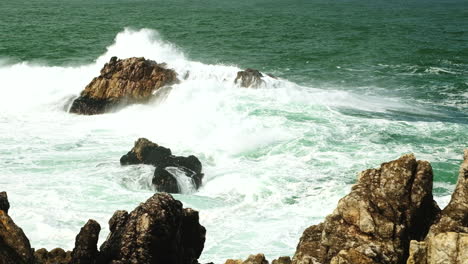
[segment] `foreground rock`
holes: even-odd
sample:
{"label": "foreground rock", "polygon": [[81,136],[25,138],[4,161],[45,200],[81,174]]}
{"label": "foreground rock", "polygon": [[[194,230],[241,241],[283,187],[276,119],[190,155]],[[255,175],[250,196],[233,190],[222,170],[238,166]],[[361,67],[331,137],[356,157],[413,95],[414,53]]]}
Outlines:
{"label": "foreground rock", "polygon": [[325,219],[324,223],[310,227],[306,229],[298,245],[293,260],[294,264],[311,263],[375,263],[386,264],[403,263],[407,260],[409,243],[413,239],[421,239],[425,237],[431,224],[436,218],[440,210],[432,198],[432,169],[429,163],[425,161],[417,161],[413,155],[406,155],[396,160],[382,164],[380,168],[367,170],[361,173],[357,182],[349,194],[340,200],[334,212]]}
{"label": "foreground rock", "polygon": [[238,259],[230,259],[226,260],[225,264],[267,264],[269,263],[265,258],[264,254],[257,254],[255,255],[250,255],[245,261]]}
{"label": "foreground rock", "polygon": [[92,80],[81,93],[80,97],[74,100],[70,109],[71,113],[90,115],[101,114],[109,111],[118,106],[134,103],[144,103],[151,99],[155,91],[164,86],[173,84],[178,82],[176,71],[166,68],[164,64],[159,64],[154,61],[136,57],[121,60],[116,57],[112,57],[110,61],[101,69],[100,75]]}
{"label": "foreground rock", "polygon": [[181,192],[177,178],[181,175],[189,178],[196,190],[201,186],[203,176],[201,163],[198,158],[192,155],[185,157],[172,155],[172,153],[170,149],[160,146],[152,142],[145,138],[140,138],[135,143],[134,148],[125,155],[121,157],[120,161],[121,165],[146,164],[152,165],[156,167],[152,182],[158,191],[162,192],[177,193]]}
{"label": "foreground rock", "polygon": [[22,229],[17,226],[7,213],[9,205],[6,193],[2,192],[0,195],[0,261],[1,264],[28,264],[33,263],[34,259],[34,254],[32,250],[28,239],[25,235]]}
{"label": "foreground rock", "polygon": [[464,153],[464,160],[461,166],[458,179],[455,190],[449,203],[443,210],[440,217],[434,225],[432,225],[428,234],[424,241],[411,241],[410,252],[410,256],[407,263],[424,264],[441,263],[464,264],[468,264],[468,148]]}
{"label": "foreground rock", "polygon": [[248,68],[247,70],[241,71],[238,72],[236,77],[234,81],[234,83],[238,84],[242,87],[249,88],[257,88],[261,86],[264,82],[262,78],[263,78],[263,74],[260,71],[253,69]]}
{"label": "foreground rock", "polygon": [[197,260],[203,250],[206,231],[204,227],[199,224],[198,212],[190,209],[183,209],[181,203],[168,194],[164,193],[160,193],[153,196],[130,213],[123,211],[117,211],[109,222],[111,232],[107,240],[103,244],[100,249],[100,255],[98,263],[161,263],[190,264],[197,263]]}
{"label": "foreground rock", "polygon": [[15,225],[11,219],[4,211],[0,209],[0,264],[119,264],[156,263],[179,264],[196,264],[204,246],[206,231],[204,227],[200,225],[198,212],[191,209],[184,209],[181,202],[174,199],[171,195],[164,193],[157,193],[129,213],[125,211],[116,211],[109,222],[110,234],[98,252],[97,245],[100,228],[99,224],[93,220],[89,220],[76,237],[75,246],[72,252],[58,248],[50,251],[39,249],[33,253],[28,240],[21,229]]}

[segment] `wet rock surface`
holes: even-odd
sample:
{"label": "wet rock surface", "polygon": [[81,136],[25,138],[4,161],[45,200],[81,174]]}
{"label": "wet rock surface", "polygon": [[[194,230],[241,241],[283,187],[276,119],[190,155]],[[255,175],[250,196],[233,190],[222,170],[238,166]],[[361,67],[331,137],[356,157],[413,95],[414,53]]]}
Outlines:
{"label": "wet rock surface", "polygon": [[260,71],[253,69],[248,68],[247,70],[241,71],[238,72],[236,77],[234,81],[234,83],[238,84],[242,87],[247,88],[257,88],[261,86],[264,82],[263,77],[264,77],[262,73]]}
{"label": "wet rock surface", "polygon": [[7,214],[10,207],[10,205],[8,199],[7,194],[6,192],[0,192],[0,210],[3,210]]}
{"label": "wet rock surface", "polygon": [[134,103],[145,103],[153,97],[154,92],[161,88],[178,82],[176,71],[166,68],[166,64],[159,64],[154,61],[136,57],[125,59],[119,59],[116,57],[112,57],[109,62],[105,64],[101,71],[99,76],[94,78],[85,88],[81,93],[79,97],[73,101],[69,111],[72,113],[88,115],[100,114],[111,111],[116,107]]}
{"label": "wet rock surface", "polygon": [[64,251],[64,250],[60,248],[56,248],[50,251],[50,252],[43,248],[42,249],[36,250],[34,253],[36,264],[69,264],[71,260],[71,251]]}
{"label": "wet rock surface", "polygon": [[125,155],[121,157],[120,161],[121,165],[148,164],[156,167],[152,181],[157,190],[162,192],[177,193],[181,192],[177,179],[178,175],[184,175],[189,178],[193,184],[195,189],[197,189],[201,186],[203,176],[202,169],[202,165],[198,158],[192,155],[186,157],[173,155],[170,149],[163,147],[144,138],[140,138],[135,143],[134,148]]}

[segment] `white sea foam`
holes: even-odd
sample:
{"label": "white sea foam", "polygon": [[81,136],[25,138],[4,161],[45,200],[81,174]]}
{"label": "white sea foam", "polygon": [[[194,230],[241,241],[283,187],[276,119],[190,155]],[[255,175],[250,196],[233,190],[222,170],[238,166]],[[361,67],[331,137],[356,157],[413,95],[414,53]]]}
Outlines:
{"label": "white sea foam", "polygon": [[[162,39],[156,31],[148,29],[137,30],[125,29],[96,61],[89,65],[62,67],[24,63],[13,64],[6,62],[0,64],[0,187],[8,192],[12,206],[11,213],[18,224],[24,228],[34,247],[73,247],[75,235],[88,218],[94,218],[104,226],[100,242],[107,234],[106,224],[115,209],[130,210],[153,194],[151,179],[154,169],[150,166],[119,166],[119,157],[127,152],[138,137],[145,137],[171,149],[176,156],[194,154],[202,160],[205,177],[201,189],[195,192],[187,182],[180,182],[185,194],[176,195],[185,205],[201,210],[201,222],[209,230],[202,260],[220,262],[227,258],[242,258],[251,253],[264,252],[271,259],[280,255],[292,255],[303,228],[320,221],[335,207],[338,199],[347,193],[358,171],[397,157],[404,152],[414,152],[429,160],[435,156],[452,161],[457,142],[430,150],[393,139],[400,136],[417,134],[423,136],[442,132],[455,138],[460,137],[461,127],[456,124],[435,123],[430,125],[423,122],[412,124],[378,118],[374,119],[345,115],[340,109],[374,112],[405,111],[423,113],[427,111],[400,100],[359,95],[337,89],[321,89],[300,86],[283,79],[267,78],[263,89],[241,89],[233,83],[239,68],[231,65],[211,65],[191,60],[176,46]],[[179,73],[180,79],[188,72],[188,78],[173,86],[168,96],[145,105],[132,105],[114,113],[96,116],[70,115],[63,110],[67,100],[76,96],[112,56],[123,58],[139,56],[165,63]]]}

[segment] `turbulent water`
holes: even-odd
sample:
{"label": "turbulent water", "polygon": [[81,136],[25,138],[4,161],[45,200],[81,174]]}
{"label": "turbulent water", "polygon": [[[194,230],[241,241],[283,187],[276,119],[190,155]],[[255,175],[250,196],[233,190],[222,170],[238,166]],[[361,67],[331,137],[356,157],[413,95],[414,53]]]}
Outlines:
{"label": "turbulent water", "polygon": [[[175,195],[186,206],[200,210],[201,222],[207,229],[207,239],[201,260],[221,263],[227,258],[242,258],[251,253],[264,252],[269,259],[283,255],[292,255],[302,232],[307,226],[319,222],[335,208],[337,201],[348,192],[358,172],[409,152],[432,163],[435,175],[435,196],[440,205],[445,205],[454,186],[463,148],[468,146],[468,9],[466,1],[285,1],[274,0],[244,1],[134,1],[126,0],[84,1],[21,0],[1,2],[0,10],[0,189],[9,192],[12,218],[25,230],[34,248],[73,247],[74,237],[89,217],[98,220],[103,227],[100,243],[107,234],[107,221],[116,209],[130,210],[153,194],[151,179],[154,168],[147,166],[120,167],[119,157],[129,151],[137,137],[145,137],[171,149],[175,155],[197,155],[202,162],[205,176],[202,188],[195,192],[188,182],[181,182],[183,194]],[[130,106],[114,113],[96,116],[71,115],[66,112],[71,99],[78,94],[112,56],[124,57],[139,56],[165,63],[182,75],[189,72],[188,79],[174,86],[168,94],[149,104]],[[280,77],[268,79],[261,89],[242,89],[232,83],[238,70],[253,67]]]}

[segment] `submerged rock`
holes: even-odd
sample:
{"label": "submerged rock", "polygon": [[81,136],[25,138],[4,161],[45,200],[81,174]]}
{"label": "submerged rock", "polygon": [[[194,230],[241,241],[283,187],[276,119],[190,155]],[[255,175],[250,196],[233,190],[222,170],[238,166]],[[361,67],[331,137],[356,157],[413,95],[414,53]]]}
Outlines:
{"label": "submerged rock", "polygon": [[239,83],[241,87],[250,88],[256,88],[260,86],[264,83],[263,78],[262,80],[263,75],[260,71],[253,69],[248,68],[247,70],[241,71],[238,72],[236,77],[234,81],[235,84]]}
{"label": "submerged rock", "polygon": [[153,196],[143,203],[130,213],[123,211],[117,211],[109,222],[110,229],[110,233],[107,240],[103,243],[100,249],[99,264],[122,263],[157,263],[180,264],[196,264],[204,246],[206,231],[204,227],[199,224],[198,212],[191,209],[183,209],[181,203],[168,194],[164,193],[158,193]]}
{"label": "submerged rock", "polygon": [[9,203],[5,191],[0,196],[0,243],[0,264],[32,264],[34,260],[34,253],[31,248],[30,243],[28,239],[21,228],[17,226],[7,213],[9,207]]}
{"label": "submerged rock", "polygon": [[117,106],[134,103],[144,103],[151,99],[155,91],[164,86],[173,84],[178,82],[177,75],[175,71],[171,69],[167,69],[165,64],[159,64],[154,61],[136,57],[125,59],[117,59],[117,57],[112,57],[108,63],[102,68],[99,76],[94,78],[85,88],[77,99],[74,100],[69,111],[72,113],[88,115],[101,114],[109,111],[113,108]]}
{"label": "submerged rock", "polygon": [[152,165],[156,167],[152,181],[157,190],[162,192],[179,193],[181,189],[177,180],[178,175],[184,175],[189,178],[197,190],[201,185],[203,176],[202,169],[202,165],[198,158],[192,155],[185,157],[172,155],[171,150],[152,142],[145,138],[140,138],[135,143],[134,147],[127,154],[122,156],[120,160],[121,165],[144,164]]}
{"label": "submerged rock", "polygon": [[424,264],[441,263],[464,264],[468,264],[468,149],[464,150],[464,160],[460,168],[458,179],[454,192],[448,205],[442,211],[439,218],[434,225],[432,225],[424,241],[419,242],[415,240],[411,241],[410,254],[407,263]]}
{"label": "submerged rock", "polygon": [[293,260],[294,264],[313,263],[375,263],[384,264],[403,263],[408,255],[408,248],[410,239],[420,239],[425,237],[431,224],[437,216],[440,210],[432,198],[432,169],[429,163],[425,161],[417,161],[413,155],[404,155],[400,159],[382,164],[380,168],[367,170],[361,173],[356,183],[349,194],[340,200],[337,207],[332,214],[326,217],[324,223],[306,229],[299,243]]}

